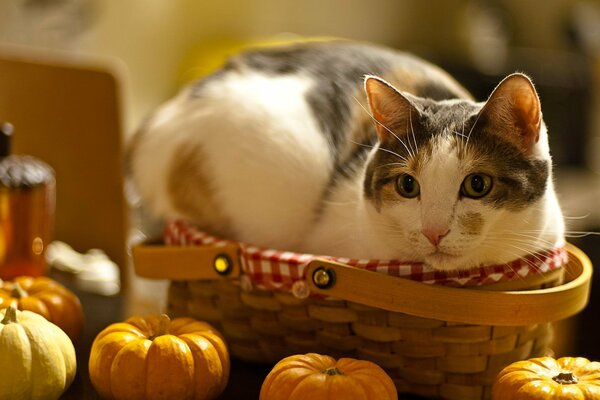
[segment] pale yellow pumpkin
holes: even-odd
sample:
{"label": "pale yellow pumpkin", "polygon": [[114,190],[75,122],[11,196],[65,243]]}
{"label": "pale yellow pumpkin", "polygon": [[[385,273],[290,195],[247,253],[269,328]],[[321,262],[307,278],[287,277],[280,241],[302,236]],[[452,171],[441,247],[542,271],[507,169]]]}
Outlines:
{"label": "pale yellow pumpkin", "polygon": [[1,373],[0,384],[0,399],[23,400],[49,400],[58,399],[63,392],[69,387],[75,377],[76,369],[76,360],[74,347],[70,339],[61,329],[38,314],[27,311],[18,311],[13,306],[0,311],[0,369]]}
{"label": "pale yellow pumpkin", "polygon": [[558,359],[550,357],[541,357],[523,361],[516,362],[503,369],[497,377],[492,390],[492,399],[497,400],[542,400],[546,399],[565,400],[600,400],[600,362],[590,362],[587,358],[575,357],[565,357]]}

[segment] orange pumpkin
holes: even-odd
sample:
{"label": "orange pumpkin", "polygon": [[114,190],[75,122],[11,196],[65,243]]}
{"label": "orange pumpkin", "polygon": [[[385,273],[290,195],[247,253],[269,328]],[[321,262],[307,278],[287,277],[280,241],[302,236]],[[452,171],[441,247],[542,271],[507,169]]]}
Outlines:
{"label": "orange pumpkin", "polygon": [[330,400],[342,399],[365,400],[377,399],[382,400],[397,399],[397,392],[392,380],[383,369],[371,362],[346,358],[342,358],[337,361],[332,357],[312,353],[302,355],[295,355],[285,358],[278,362],[268,375],[262,385],[260,395],[260,400]]}
{"label": "orange pumpkin", "polygon": [[75,294],[59,283],[47,277],[38,277],[20,276],[11,281],[5,281],[0,287],[0,309],[6,308],[13,304],[17,309],[31,311],[41,315],[59,327],[74,341],[82,334],[84,319],[81,303]]}
{"label": "orange pumpkin", "polygon": [[542,357],[516,362],[503,369],[497,377],[492,390],[492,398],[496,400],[502,400],[506,399],[519,400],[553,399],[558,400],[583,400],[600,399],[600,362],[591,362],[585,358],[564,357],[557,360],[551,357]]}
{"label": "orange pumpkin", "polygon": [[215,399],[224,389],[228,380],[230,367],[228,350],[220,334],[209,324],[189,318],[177,318],[171,321],[165,314],[146,317],[132,317],[121,323],[112,324],[99,333],[92,344],[89,361],[89,376],[95,388],[103,398],[114,399],[192,399],[196,400]]}

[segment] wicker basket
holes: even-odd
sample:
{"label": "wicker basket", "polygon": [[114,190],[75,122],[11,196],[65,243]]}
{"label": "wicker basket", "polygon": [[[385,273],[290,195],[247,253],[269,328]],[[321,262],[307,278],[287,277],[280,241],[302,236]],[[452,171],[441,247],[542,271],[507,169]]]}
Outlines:
{"label": "wicker basket", "polygon": [[[136,274],[143,277],[172,280],[169,292],[168,312],[176,316],[186,315],[212,322],[223,332],[233,356],[246,360],[273,363],[290,354],[312,352],[372,360],[385,369],[395,381],[398,391],[433,397],[461,400],[490,398],[491,386],[496,375],[503,367],[514,361],[545,354],[552,337],[551,322],[572,316],[584,308],[588,299],[592,269],[591,262],[583,252],[571,245],[566,246],[571,260],[563,269],[531,278],[489,286],[482,290],[443,287],[401,279],[321,259],[310,261],[306,277],[312,297],[298,298],[289,293],[254,289],[245,291],[239,261],[239,247],[232,243],[223,246],[188,247],[139,245],[132,248]],[[223,260],[225,255],[227,269],[214,260]]]}

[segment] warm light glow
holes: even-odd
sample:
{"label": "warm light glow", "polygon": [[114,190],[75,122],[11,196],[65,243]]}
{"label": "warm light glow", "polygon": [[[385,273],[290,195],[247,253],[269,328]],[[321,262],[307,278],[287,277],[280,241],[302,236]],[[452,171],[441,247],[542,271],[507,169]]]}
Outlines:
{"label": "warm light glow", "polygon": [[43,240],[39,237],[35,237],[32,243],[32,250],[33,254],[37,255],[41,255],[42,254],[44,249],[44,245]]}

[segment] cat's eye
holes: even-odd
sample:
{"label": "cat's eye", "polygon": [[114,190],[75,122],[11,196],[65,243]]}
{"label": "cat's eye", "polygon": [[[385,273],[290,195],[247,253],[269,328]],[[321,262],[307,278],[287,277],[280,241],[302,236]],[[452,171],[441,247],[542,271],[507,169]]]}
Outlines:
{"label": "cat's eye", "polygon": [[420,194],[420,186],[417,180],[412,176],[408,174],[400,174],[397,179],[396,188],[399,194],[404,197],[409,198],[414,198]]}
{"label": "cat's eye", "polygon": [[492,187],[492,178],[486,174],[480,173],[475,173],[467,176],[464,180],[461,186],[461,193],[463,196],[475,199],[481,198],[489,193]]}

